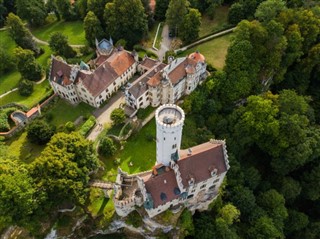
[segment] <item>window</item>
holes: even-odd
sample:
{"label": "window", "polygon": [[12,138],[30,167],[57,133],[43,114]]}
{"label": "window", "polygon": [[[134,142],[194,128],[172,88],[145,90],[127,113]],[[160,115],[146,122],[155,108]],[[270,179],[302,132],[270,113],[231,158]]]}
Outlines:
{"label": "window", "polygon": [[193,197],[194,195],[192,193],[190,196],[189,194],[187,198],[189,199]]}
{"label": "window", "polygon": [[172,149],[175,149],[177,146],[177,144],[173,144],[172,147]]}
{"label": "window", "polygon": [[217,178],[219,179],[214,180],[214,183],[216,183],[221,179]]}
{"label": "window", "polygon": [[211,190],[215,189],[216,185],[215,184],[211,186],[210,185],[209,190]]}
{"label": "window", "polygon": [[113,85],[116,85],[116,82],[113,82]]}
{"label": "window", "polygon": [[84,92],[85,92],[87,91],[83,88],[80,89]]}
{"label": "window", "polygon": [[205,184],[201,186],[200,189],[202,189],[206,187],[206,184]]}
{"label": "window", "polygon": [[100,100],[102,97],[102,95],[100,95],[99,98]]}
{"label": "window", "polygon": [[107,94],[109,90],[107,89],[105,91]]}

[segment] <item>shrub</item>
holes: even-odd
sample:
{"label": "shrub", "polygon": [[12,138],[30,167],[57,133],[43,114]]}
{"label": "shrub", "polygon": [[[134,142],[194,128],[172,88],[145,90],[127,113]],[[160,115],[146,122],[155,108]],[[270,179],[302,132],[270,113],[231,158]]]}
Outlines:
{"label": "shrub", "polygon": [[28,96],[32,94],[33,92],[33,82],[30,81],[26,79],[22,79],[20,82],[18,87],[19,93],[22,96]]}
{"label": "shrub", "polygon": [[33,143],[40,144],[38,145],[46,144],[51,138],[54,135],[55,131],[55,127],[48,124],[46,121],[42,120],[35,120],[28,126],[27,131],[27,138]]}
{"label": "shrub", "polygon": [[74,123],[70,121],[66,123],[65,126],[66,131],[70,133],[70,132],[75,131],[76,128]]}
{"label": "shrub", "polygon": [[138,45],[134,45],[133,49],[134,47],[134,51],[135,49],[137,52],[141,51],[145,51],[145,48],[143,46],[136,44]]}
{"label": "shrub", "polygon": [[79,132],[82,136],[86,136],[91,129],[93,128],[96,123],[96,120],[94,116],[90,116],[86,121],[81,127],[79,131]]}
{"label": "shrub", "polygon": [[116,150],[116,148],[112,139],[111,138],[106,136],[107,137],[102,138],[99,144],[98,150],[101,155],[106,156],[111,156],[115,154]]}
{"label": "shrub", "polygon": [[0,112],[0,131],[5,132],[9,130],[10,128],[10,126],[8,120],[8,114],[7,116],[6,112],[2,112],[4,111]]}
{"label": "shrub", "polygon": [[118,109],[114,109],[111,114],[111,119],[115,125],[116,125],[120,124],[124,122],[126,118],[124,110],[120,108],[116,108]]}

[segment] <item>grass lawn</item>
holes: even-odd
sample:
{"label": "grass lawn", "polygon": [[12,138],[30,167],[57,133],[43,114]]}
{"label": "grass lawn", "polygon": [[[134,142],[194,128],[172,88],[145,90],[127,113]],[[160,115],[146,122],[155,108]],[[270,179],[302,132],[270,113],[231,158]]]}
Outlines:
{"label": "grass lawn", "polygon": [[61,21],[58,21],[51,23],[41,27],[35,29],[31,29],[32,33],[39,39],[44,41],[48,41],[50,39],[50,35],[55,32],[60,32],[64,35],[68,37],[69,44],[86,44],[85,34],[84,32],[83,25],[82,21],[75,21],[69,22]]}
{"label": "grass lawn", "polygon": [[164,24],[162,22],[159,28],[159,30],[156,40],[155,47],[158,49],[160,49],[161,45],[162,37],[162,33]]}
{"label": "grass lawn", "polygon": [[196,51],[197,50],[202,54],[205,56],[207,62],[211,64],[216,68],[218,69],[222,69],[223,68],[225,64],[225,60],[227,53],[228,48],[231,42],[233,35],[232,33],[211,40],[207,42],[201,44],[187,50],[179,54],[179,56],[184,56]]}
{"label": "grass lawn", "polygon": [[144,41],[142,45],[147,48],[152,48],[153,43],[156,33],[159,23],[160,22],[155,22],[151,29],[149,29],[148,35],[148,39],[145,41]]}
{"label": "grass lawn", "polygon": [[5,48],[7,52],[12,53],[14,48],[16,47],[16,45],[14,41],[13,41],[9,35],[9,32],[6,30],[2,30],[4,31],[0,31],[0,47]]}
{"label": "grass lawn", "polygon": [[212,21],[208,16],[204,15],[202,17],[201,24],[199,33],[199,37],[210,34],[211,33],[214,31],[221,29],[223,26],[224,25],[228,24],[228,18],[229,6],[222,6],[218,8],[217,8],[214,19]]}
{"label": "grass lawn", "polygon": [[94,109],[94,108],[84,103],[80,103],[79,105],[75,106],[74,106],[67,102],[59,98],[58,102],[55,102],[54,106],[46,111],[45,114],[51,114],[52,118],[52,119],[49,124],[53,124],[57,127],[64,124],[69,121],[74,121],[80,116],[86,116],[90,114]]}
{"label": "grass lawn", "polygon": [[[14,71],[7,73],[0,76],[0,94],[2,94],[14,88],[16,88],[20,79],[20,73],[17,71]],[[0,101],[1,103],[1,99],[0,97]]]}
{"label": "grass lawn", "polygon": [[27,138],[27,133],[26,131],[13,137],[9,139],[6,143],[8,146],[8,154],[15,157],[19,158],[22,161],[26,163],[31,163],[35,158],[39,156],[43,149],[44,149],[45,145],[37,145],[29,142]]}
{"label": "grass lawn", "polygon": [[[123,150],[117,152],[113,157],[105,158],[101,157],[102,162],[105,164],[105,168],[106,170],[103,176],[103,180],[110,180],[114,181],[116,176],[118,167],[129,173],[135,173],[143,171],[150,170],[155,163],[156,153],[156,143],[154,140],[150,141],[147,138],[148,135],[152,135],[155,139],[156,133],[156,129],[155,120],[153,119],[144,127],[136,134],[130,137],[127,141],[125,145]],[[120,157],[120,165],[115,165],[114,160]],[[129,162],[133,163],[133,167],[129,167]]]}
{"label": "grass lawn", "polygon": [[30,108],[36,105],[39,101],[52,93],[51,87],[49,86],[49,82],[46,80],[40,84],[35,84],[34,87],[34,91],[31,96],[25,97],[26,96],[21,96],[18,91],[13,92],[1,98],[0,99],[0,106],[13,102],[21,104],[26,106]]}

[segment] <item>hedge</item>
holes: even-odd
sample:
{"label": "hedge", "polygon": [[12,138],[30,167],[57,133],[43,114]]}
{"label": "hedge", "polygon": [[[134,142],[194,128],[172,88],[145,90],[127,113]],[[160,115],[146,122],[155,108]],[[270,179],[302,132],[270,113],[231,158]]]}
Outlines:
{"label": "hedge", "polygon": [[90,116],[86,121],[81,127],[79,130],[79,133],[84,136],[86,136],[89,132],[95,125],[96,124],[96,120],[94,116]]}

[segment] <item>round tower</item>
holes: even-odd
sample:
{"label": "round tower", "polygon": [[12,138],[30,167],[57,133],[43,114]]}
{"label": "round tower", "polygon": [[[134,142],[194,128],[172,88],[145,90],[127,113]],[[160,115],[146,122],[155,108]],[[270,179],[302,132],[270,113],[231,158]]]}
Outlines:
{"label": "round tower", "polygon": [[172,104],[166,104],[161,106],[157,109],[155,114],[157,130],[157,139],[156,154],[157,164],[162,164],[168,167],[171,160],[177,161],[179,157],[178,153],[180,149],[181,144],[182,132],[185,116],[184,112],[179,106]]}

